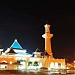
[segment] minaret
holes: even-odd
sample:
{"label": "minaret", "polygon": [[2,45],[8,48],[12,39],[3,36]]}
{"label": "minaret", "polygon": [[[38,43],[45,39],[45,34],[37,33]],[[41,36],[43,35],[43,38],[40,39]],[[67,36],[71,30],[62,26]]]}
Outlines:
{"label": "minaret", "polygon": [[43,38],[45,38],[45,51],[51,56],[49,57],[53,57],[52,53],[51,44],[51,39],[53,36],[53,34],[50,34],[50,26],[51,25],[47,24],[43,27],[45,27],[45,34],[42,35]]}

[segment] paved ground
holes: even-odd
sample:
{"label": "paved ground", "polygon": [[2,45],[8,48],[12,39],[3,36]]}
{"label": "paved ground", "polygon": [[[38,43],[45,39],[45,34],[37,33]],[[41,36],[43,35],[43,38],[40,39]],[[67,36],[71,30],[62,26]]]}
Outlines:
{"label": "paved ground", "polygon": [[57,74],[59,73],[55,74],[54,72],[54,74],[50,72],[46,72],[42,71],[43,72],[36,72],[34,69],[34,73],[32,70],[31,73],[28,69],[27,71],[25,70],[0,70],[0,75],[75,75],[75,73],[67,74]]}
{"label": "paved ground", "polygon": [[26,71],[22,70],[24,71],[16,70],[0,70],[0,75],[49,75],[42,72],[30,72]]}

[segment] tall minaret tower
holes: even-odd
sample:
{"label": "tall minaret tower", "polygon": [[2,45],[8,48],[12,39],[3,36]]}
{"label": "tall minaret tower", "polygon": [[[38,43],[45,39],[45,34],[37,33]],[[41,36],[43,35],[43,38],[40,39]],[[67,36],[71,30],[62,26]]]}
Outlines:
{"label": "tall minaret tower", "polygon": [[47,24],[43,27],[45,27],[45,34],[42,35],[43,38],[45,38],[45,51],[51,56],[49,57],[53,57],[52,53],[51,44],[51,39],[53,35],[54,34],[50,34],[50,26],[51,25]]}

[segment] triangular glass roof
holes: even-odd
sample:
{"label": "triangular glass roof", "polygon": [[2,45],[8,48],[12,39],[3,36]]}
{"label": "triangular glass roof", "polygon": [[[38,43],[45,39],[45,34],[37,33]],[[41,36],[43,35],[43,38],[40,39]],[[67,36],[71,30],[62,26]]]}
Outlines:
{"label": "triangular glass roof", "polygon": [[16,49],[23,49],[19,43],[18,42],[16,38],[11,46],[11,48]]}

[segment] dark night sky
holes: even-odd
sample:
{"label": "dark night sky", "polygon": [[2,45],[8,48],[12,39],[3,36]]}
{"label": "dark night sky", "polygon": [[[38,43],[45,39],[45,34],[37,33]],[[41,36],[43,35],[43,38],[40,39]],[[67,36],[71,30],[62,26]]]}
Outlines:
{"label": "dark night sky", "polygon": [[8,1],[2,1],[4,0],[0,1],[0,42],[1,46],[5,49],[9,47],[13,42],[15,38],[17,38],[19,43],[20,43],[23,48],[27,49],[28,52],[31,53],[38,47],[41,51],[44,51],[44,39],[42,38],[42,34],[44,34],[44,26],[46,23],[46,19],[51,25],[51,33],[55,35],[53,36],[52,41],[52,48],[54,57],[59,58],[68,57],[66,56],[74,57],[75,51],[75,20],[75,2],[72,0],[68,1],[64,0],[48,0],[50,1],[44,0],[33,0],[18,1],[14,0]]}

